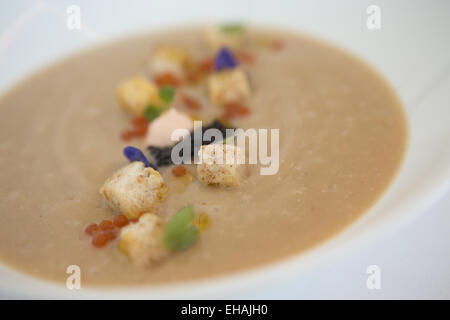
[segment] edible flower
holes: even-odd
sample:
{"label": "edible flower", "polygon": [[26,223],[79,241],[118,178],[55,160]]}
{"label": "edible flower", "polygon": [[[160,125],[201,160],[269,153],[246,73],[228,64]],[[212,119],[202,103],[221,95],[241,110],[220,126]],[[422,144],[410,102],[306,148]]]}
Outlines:
{"label": "edible flower", "polygon": [[211,221],[211,220],[208,214],[204,213],[200,213],[196,219],[195,220],[193,224],[198,227],[200,233],[204,231],[210,227]]}
{"label": "edible flower", "polygon": [[140,149],[130,146],[126,146],[123,151],[124,155],[128,158],[130,162],[139,161],[144,163],[146,167],[150,167],[156,170],[157,170],[155,166],[151,164]]}
{"label": "edible flower", "polygon": [[199,231],[198,227],[194,226],[193,223],[195,216],[194,209],[190,206],[185,206],[178,211],[166,225],[163,237],[164,244],[169,250],[174,251],[178,251],[183,250],[187,248],[194,243],[198,235]]}
{"label": "edible flower", "polygon": [[237,59],[236,59],[231,51],[225,47],[222,47],[216,56],[214,60],[214,67],[216,71],[221,71],[225,69],[231,69],[235,68],[238,64]]}

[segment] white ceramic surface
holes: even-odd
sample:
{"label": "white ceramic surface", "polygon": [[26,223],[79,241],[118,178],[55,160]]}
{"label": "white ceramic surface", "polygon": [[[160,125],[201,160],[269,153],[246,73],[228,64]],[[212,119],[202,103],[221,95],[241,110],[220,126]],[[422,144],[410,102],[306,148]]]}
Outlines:
{"label": "white ceramic surface", "polygon": [[[231,297],[284,281],[292,277],[306,277],[313,267],[332,262],[335,257],[350,253],[388,235],[414,219],[435,201],[444,194],[450,185],[450,126],[449,91],[450,60],[449,23],[450,1],[376,1],[381,10],[382,28],[376,31],[366,29],[366,9],[372,1],[196,1],[82,1],[26,1],[0,2],[0,91],[5,89],[23,76],[56,58],[62,57],[88,46],[136,31],[157,29],[168,25],[204,21],[242,20],[256,24],[271,24],[308,33],[336,44],[358,55],[378,69],[397,91],[405,106],[410,125],[410,142],[405,161],[395,181],[382,198],[367,214],[338,236],[305,254],[251,270],[223,277],[171,286],[110,289],[70,291],[65,288],[26,277],[4,267],[0,267],[0,293],[2,297],[115,298],[156,298]],[[70,31],[66,28],[66,7],[75,3],[81,7],[82,30]]]}

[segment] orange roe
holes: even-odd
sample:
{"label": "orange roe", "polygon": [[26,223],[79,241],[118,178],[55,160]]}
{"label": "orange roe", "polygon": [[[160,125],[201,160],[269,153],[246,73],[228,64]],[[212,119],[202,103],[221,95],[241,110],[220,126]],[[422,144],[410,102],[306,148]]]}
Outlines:
{"label": "orange roe", "polygon": [[173,74],[169,73],[164,73],[157,75],[154,79],[158,86],[173,86],[175,87],[179,85],[180,83],[179,79],[176,78]]}
{"label": "orange roe", "polygon": [[103,220],[99,225],[101,230],[110,230],[114,228],[114,225],[112,221],[108,220]]}
{"label": "orange roe", "polygon": [[147,126],[148,122],[148,120],[143,116],[136,116],[131,119],[131,123],[134,128],[142,127],[143,126]]}
{"label": "orange roe", "polygon": [[226,120],[228,120],[235,117],[248,115],[250,113],[250,109],[247,107],[239,103],[233,102],[235,103],[230,103],[225,106],[225,112],[223,116]]}
{"label": "orange roe", "polygon": [[107,241],[111,241],[115,239],[117,237],[117,233],[112,230],[108,230],[103,233],[103,235],[105,235],[107,239]]}
{"label": "orange roe", "polygon": [[191,84],[194,84],[198,82],[202,79],[203,75],[203,73],[196,69],[189,71],[186,76],[186,81]]}
{"label": "orange roe", "polygon": [[184,94],[182,94],[181,97],[183,103],[188,109],[196,111],[201,109],[201,105],[200,104],[196,99]]}
{"label": "orange roe", "polygon": [[102,247],[106,245],[109,239],[107,235],[103,233],[101,233],[96,235],[95,235],[92,240],[92,245],[99,248],[100,247]]}
{"label": "orange roe", "polygon": [[124,131],[120,134],[120,138],[124,141],[128,141],[134,138],[139,137],[143,137],[146,135],[148,127],[148,123],[147,119],[143,116],[136,116],[131,119],[131,123],[133,128]]}
{"label": "orange roe", "polygon": [[122,132],[121,132],[120,136],[121,140],[126,141],[128,141],[135,137],[135,133],[134,130],[126,130]]}
{"label": "orange roe", "polygon": [[120,215],[116,215],[113,221],[114,226],[120,228],[127,225],[129,222],[126,216],[122,214],[118,214]]}
{"label": "orange roe", "polygon": [[250,64],[254,62],[256,58],[255,57],[252,53],[242,51],[242,52],[237,53],[237,57],[239,61],[239,62],[244,63]]}
{"label": "orange roe", "polygon": [[197,83],[201,81],[206,75],[208,73],[213,70],[214,63],[213,58],[209,57],[198,62],[187,74],[186,78],[187,82],[192,83]]}
{"label": "orange roe", "polygon": [[183,166],[179,165],[177,166],[172,169],[172,174],[176,177],[180,177],[184,176],[187,172],[187,171]]}
{"label": "orange roe", "polygon": [[139,217],[137,218],[129,219],[130,224],[131,223],[135,223],[139,221]]}
{"label": "orange roe", "polygon": [[199,69],[204,72],[208,72],[212,70],[214,65],[214,61],[213,58],[206,58],[201,61],[200,61],[198,65],[198,69]]}
{"label": "orange roe", "polygon": [[89,225],[85,228],[85,233],[92,236],[93,235],[99,230],[99,226],[97,224],[93,223]]}
{"label": "orange roe", "polygon": [[114,217],[113,221],[109,220],[104,220],[99,224],[92,223],[85,228],[85,233],[93,237],[91,244],[96,247],[102,247],[106,245],[110,241],[114,240],[118,235],[119,229],[127,225],[131,220],[128,220],[126,216],[122,214],[119,214]]}
{"label": "orange roe", "polygon": [[271,44],[272,45],[270,45],[273,50],[278,51],[282,50],[284,47],[284,43],[280,40],[273,40]]}
{"label": "orange roe", "polygon": [[142,125],[138,127],[135,127],[133,132],[134,134],[134,136],[139,137],[144,137],[146,135],[148,126],[147,124],[144,126],[142,126]]}

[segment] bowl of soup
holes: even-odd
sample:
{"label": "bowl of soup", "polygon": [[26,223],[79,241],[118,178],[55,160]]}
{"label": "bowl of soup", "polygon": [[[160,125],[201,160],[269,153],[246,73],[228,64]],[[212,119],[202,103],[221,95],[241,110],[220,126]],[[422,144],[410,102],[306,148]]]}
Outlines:
{"label": "bowl of soup", "polygon": [[2,291],[44,297],[114,297],[157,298],[219,295],[259,286],[304,273],[319,262],[383,234],[416,215],[446,187],[441,179],[432,179],[449,173],[444,161],[434,168],[423,166],[442,154],[430,144],[426,161],[414,155],[424,152],[431,124],[427,117],[414,117],[385,76],[361,58],[336,45],[295,30],[248,23],[217,22],[173,27],[159,27],[155,30],[131,34],[95,45],[59,59],[25,77],[5,90],[0,100],[3,117],[1,129],[2,188],[0,244]]}

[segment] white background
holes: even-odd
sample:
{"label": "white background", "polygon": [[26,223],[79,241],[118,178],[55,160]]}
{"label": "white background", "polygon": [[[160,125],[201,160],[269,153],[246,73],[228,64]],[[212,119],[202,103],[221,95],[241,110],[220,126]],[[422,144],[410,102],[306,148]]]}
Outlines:
{"label": "white background", "polygon": [[[435,104],[450,104],[450,1],[421,1],[417,0],[377,1],[354,0],[342,1],[161,1],[65,1],[5,0],[0,2],[0,89],[6,88],[27,73],[58,56],[128,32],[177,23],[236,19],[259,23],[269,23],[296,28],[336,43],[363,57],[378,68],[381,73],[389,73],[389,80],[396,89],[405,104],[424,107]],[[442,199],[413,222],[362,248],[328,261],[309,273],[272,286],[231,296],[229,298],[285,298],[289,299],[306,298],[450,298],[450,216],[450,193]],[[382,10],[382,30],[369,32],[365,27],[366,9],[369,4],[379,5]],[[82,15],[82,31],[70,31],[65,27],[66,7],[72,4],[80,5]],[[380,266],[382,290],[368,290],[366,286],[366,267],[374,264]],[[6,291],[2,297],[10,297]]]}

